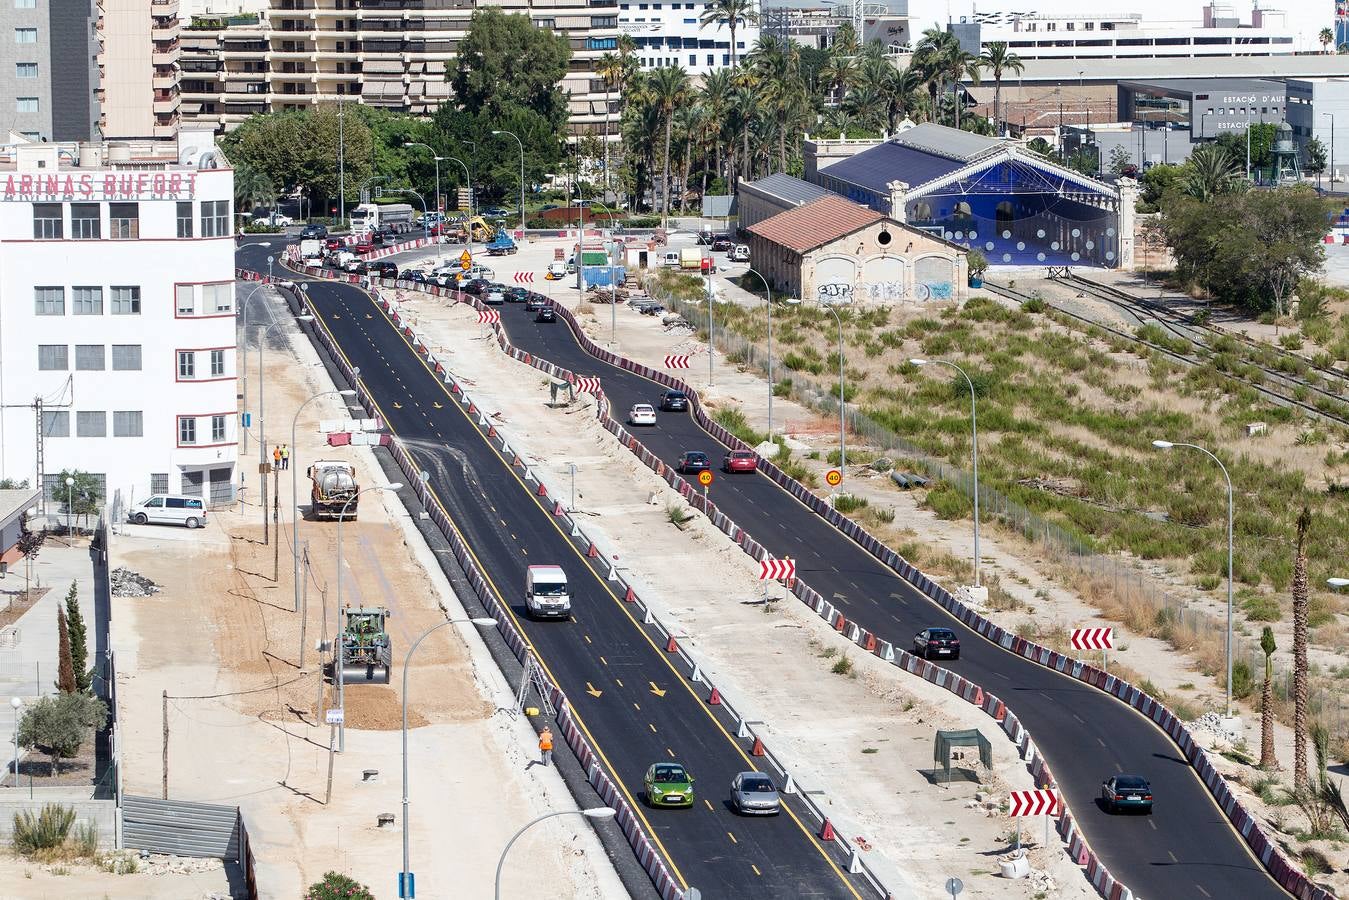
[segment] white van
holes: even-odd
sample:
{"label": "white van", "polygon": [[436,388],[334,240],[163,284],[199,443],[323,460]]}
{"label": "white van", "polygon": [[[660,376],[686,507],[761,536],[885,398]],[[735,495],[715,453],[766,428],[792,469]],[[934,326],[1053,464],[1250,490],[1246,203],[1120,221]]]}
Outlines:
{"label": "white van", "polygon": [[660,265],[664,267],[676,268],[680,268],[681,264],[681,255],[679,251],[665,251],[660,258]]}
{"label": "white van", "polygon": [[151,523],[184,525],[191,530],[206,525],[207,515],[204,500],[200,497],[166,494],[155,494],[131,509],[127,517],[133,523],[142,525]]}
{"label": "white van", "polygon": [[526,577],[526,611],[531,618],[551,617],[566,618],[570,616],[571,608],[567,578],[562,568],[555,565],[528,566]]}

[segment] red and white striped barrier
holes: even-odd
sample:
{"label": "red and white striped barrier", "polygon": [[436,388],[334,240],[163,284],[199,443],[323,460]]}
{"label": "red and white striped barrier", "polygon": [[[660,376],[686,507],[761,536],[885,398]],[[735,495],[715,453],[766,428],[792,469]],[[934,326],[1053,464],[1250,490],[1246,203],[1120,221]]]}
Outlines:
{"label": "red and white striped barrier", "polygon": [[1014,791],[1009,794],[1009,815],[1013,817],[1047,815],[1059,815],[1061,811],[1061,802],[1057,790],[1034,790],[1030,791]]}
{"label": "red and white striped barrier", "polygon": [[532,272],[518,272],[514,273],[513,279],[515,283],[530,284],[534,283],[534,273]]}
{"label": "red and white striped barrier", "polygon": [[595,376],[574,376],[573,384],[576,392],[598,394],[600,389],[600,378]]}
{"label": "red and white striped barrier", "polygon": [[480,309],[477,316],[479,324],[497,324],[500,320],[500,313],[492,309]]}
{"label": "red and white striped barrier", "polygon": [[692,358],[688,355],[665,355],[664,360],[665,368],[672,369],[689,369],[691,366],[690,359]]}
{"label": "red and white striped barrier", "polygon": [[796,575],[796,563],[794,559],[788,558],[775,559],[771,558],[760,561],[759,580],[773,580],[794,579]]}
{"label": "red and white striped barrier", "polygon": [[1071,644],[1074,649],[1083,650],[1104,650],[1113,649],[1113,629],[1109,627],[1100,627],[1096,628],[1079,628],[1072,631]]}

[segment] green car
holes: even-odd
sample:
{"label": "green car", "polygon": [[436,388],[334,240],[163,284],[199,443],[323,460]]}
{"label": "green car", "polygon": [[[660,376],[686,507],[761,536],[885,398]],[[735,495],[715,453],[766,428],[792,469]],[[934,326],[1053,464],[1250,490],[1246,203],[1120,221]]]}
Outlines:
{"label": "green car", "polygon": [[648,805],[658,807],[692,807],[694,800],[693,777],[678,763],[658,763],[650,766],[644,777],[644,785]]}

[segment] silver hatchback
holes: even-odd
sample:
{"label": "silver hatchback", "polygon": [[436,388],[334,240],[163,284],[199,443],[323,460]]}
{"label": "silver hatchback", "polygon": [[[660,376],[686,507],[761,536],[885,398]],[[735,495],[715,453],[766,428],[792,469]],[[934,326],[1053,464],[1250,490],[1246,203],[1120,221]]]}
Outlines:
{"label": "silver hatchback", "polygon": [[743,815],[778,815],[781,810],[781,798],[771,778],[765,773],[754,771],[738,773],[733,780],[731,788],[733,806],[737,812]]}

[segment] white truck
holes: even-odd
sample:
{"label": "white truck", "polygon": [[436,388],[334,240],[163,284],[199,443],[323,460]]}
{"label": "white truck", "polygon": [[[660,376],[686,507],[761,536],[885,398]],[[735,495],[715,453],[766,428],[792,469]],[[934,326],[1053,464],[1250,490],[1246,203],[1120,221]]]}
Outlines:
{"label": "white truck", "polygon": [[325,244],[324,240],[310,239],[300,241],[300,256],[307,263],[314,265],[319,265],[324,257],[325,248]]}
{"label": "white truck", "polygon": [[552,565],[534,565],[527,568],[525,601],[527,614],[532,618],[568,618],[571,613],[571,604],[566,574],[560,566]]}
{"label": "white truck", "polygon": [[415,220],[414,208],[409,204],[390,204],[364,203],[359,205],[349,213],[352,234],[366,234],[387,226],[393,227],[397,230],[406,230],[412,226]]}

